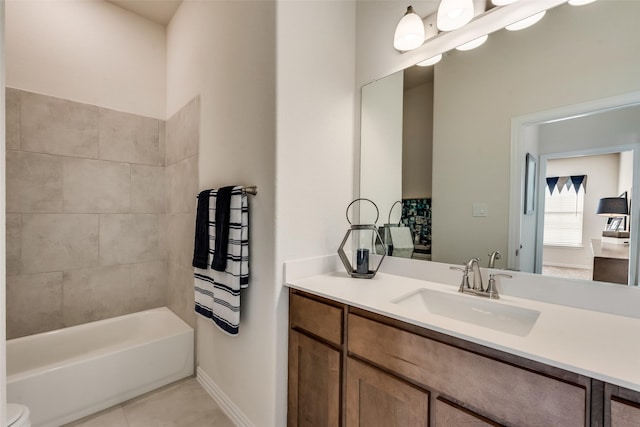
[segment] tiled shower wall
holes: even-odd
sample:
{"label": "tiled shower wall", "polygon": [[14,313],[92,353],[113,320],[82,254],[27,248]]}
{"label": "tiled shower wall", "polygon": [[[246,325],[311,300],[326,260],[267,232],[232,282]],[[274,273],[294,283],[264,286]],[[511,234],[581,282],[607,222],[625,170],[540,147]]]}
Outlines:
{"label": "tiled shower wall", "polygon": [[7,335],[9,339],[167,305],[190,325],[195,326],[193,282],[191,262],[196,198],[198,187],[198,157],[200,114],[199,98],[195,98],[166,122],[159,120],[8,88],[6,93],[7,153]]}
{"label": "tiled shower wall", "polygon": [[192,262],[195,224],[196,197],[198,190],[198,162],[200,115],[200,98],[195,98],[166,121],[166,169],[167,189],[166,212],[168,251],[168,275],[170,284],[167,295],[167,306],[194,328],[196,321],[194,307],[193,271]]}
{"label": "tiled shower wall", "polygon": [[167,264],[161,236],[166,200],[164,156],[164,121],[13,89],[7,89],[7,308],[7,338],[13,338],[165,305],[167,300]]}

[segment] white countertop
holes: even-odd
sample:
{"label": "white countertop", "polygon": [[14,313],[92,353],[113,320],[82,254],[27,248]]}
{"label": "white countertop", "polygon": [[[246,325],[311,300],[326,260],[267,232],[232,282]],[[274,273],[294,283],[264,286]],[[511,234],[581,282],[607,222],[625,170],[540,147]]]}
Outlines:
{"label": "white countertop", "polygon": [[540,311],[540,316],[527,336],[518,336],[430,313],[425,310],[406,308],[390,302],[421,288],[435,290],[466,298],[482,298],[475,296],[459,294],[454,286],[379,272],[373,279],[355,279],[342,272],[333,272],[309,277],[288,279],[287,286],[409,323],[533,360],[634,390],[640,391],[640,367],[638,363],[640,352],[640,319],[628,317],[503,295],[497,300],[490,300],[491,304],[505,304]]}

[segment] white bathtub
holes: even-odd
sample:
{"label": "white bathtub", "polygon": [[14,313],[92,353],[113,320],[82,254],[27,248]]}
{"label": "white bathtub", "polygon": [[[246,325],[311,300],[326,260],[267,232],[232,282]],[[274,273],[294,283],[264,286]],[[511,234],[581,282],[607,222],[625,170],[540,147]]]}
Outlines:
{"label": "white bathtub", "polygon": [[194,362],[194,330],[165,307],[141,312],[7,341],[7,393],[9,402],[27,405],[31,411],[33,427],[56,427],[104,409],[169,383],[193,374]]}

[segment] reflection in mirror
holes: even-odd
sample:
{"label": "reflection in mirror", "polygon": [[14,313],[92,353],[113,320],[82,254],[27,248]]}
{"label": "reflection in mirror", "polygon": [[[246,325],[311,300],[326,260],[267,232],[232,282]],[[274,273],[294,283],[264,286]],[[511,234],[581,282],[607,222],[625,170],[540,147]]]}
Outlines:
{"label": "reflection in mirror", "polygon": [[[640,28],[636,25],[640,12],[640,2],[602,0],[579,8],[563,5],[549,11],[543,20],[531,28],[515,33],[503,30],[491,35],[485,44],[471,52],[448,52],[440,63],[423,71],[414,67],[366,85],[362,90],[361,155],[360,196],[375,199],[384,220],[397,225],[400,215],[398,208],[386,219],[392,204],[398,200],[428,201],[430,210],[402,220],[413,227],[414,258],[460,264],[473,257],[480,257],[483,265],[487,265],[489,253],[498,250],[503,254],[496,267],[548,274],[562,274],[562,268],[580,270],[584,278],[593,279],[594,253],[593,240],[601,240],[606,218],[597,216],[591,205],[596,198],[618,196],[618,188],[605,188],[601,194],[591,171],[551,172],[555,167],[551,160],[570,157],[599,156],[628,159],[618,164],[618,170],[637,166],[640,125],[637,108],[622,108],[574,117],[571,107],[640,90]],[[581,253],[580,260],[570,257],[562,261],[546,261],[559,245],[544,245],[545,179],[550,173],[559,176],[588,175],[583,214],[585,227],[582,234],[581,249],[564,248],[564,252]],[[524,215],[524,166],[526,152],[539,159],[535,209],[530,215]],[[627,280],[636,285],[637,253],[633,225],[639,222],[632,216]],[[519,119],[565,109],[566,115],[526,122],[517,130],[511,126]],[[617,125],[615,115],[634,117],[626,127]],[[513,191],[510,181],[511,170],[518,170],[522,182],[515,182]],[[516,151],[510,147],[515,133],[521,134]],[[420,71],[426,75],[416,83],[414,74]],[[517,207],[515,218],[511,215],[512,205]],[[637,191],[637,183],[628,194]],[[421,234],[415,240],[417,226]],[[630,176],[635,183],[638,173]],[[405,216],[412,209],[405,206]]]}

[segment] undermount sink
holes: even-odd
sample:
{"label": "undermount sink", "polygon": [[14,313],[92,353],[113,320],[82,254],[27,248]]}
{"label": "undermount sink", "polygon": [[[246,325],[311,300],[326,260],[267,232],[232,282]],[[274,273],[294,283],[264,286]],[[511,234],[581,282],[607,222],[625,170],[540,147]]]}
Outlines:
{"label": "undermount sink", "polygon": [[419,289],[409,294],[391,301],[405,308],[416,311],[423,311],[487,328],[519,336],[526,336],[531,330],[540,315],[540,311],[503,304],[473,296],[458,294],[453,294],[427,289]]}

